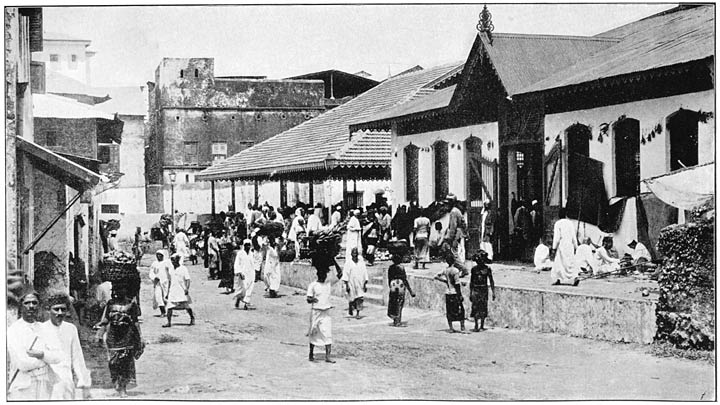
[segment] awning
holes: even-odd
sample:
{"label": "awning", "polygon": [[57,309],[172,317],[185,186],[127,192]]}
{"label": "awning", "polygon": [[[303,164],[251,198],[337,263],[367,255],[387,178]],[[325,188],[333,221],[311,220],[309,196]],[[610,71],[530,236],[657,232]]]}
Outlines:
{"label": "awning", "polygon": [[33,162],[43,171],[67,185],[77,190],[87,190],[106,180],[102,175],[93,172],[43,147],[21,137],[17,137],[17,149],[21,150],[29,155],[33,158]]}
{"label": "awning", "polygon": [[643,180],[650,190],[661,200],[667,204],[674,207],[686,210],[691,210],[712,201],[715,193],[714,184],[715,162],[678,170],[670,173]]}

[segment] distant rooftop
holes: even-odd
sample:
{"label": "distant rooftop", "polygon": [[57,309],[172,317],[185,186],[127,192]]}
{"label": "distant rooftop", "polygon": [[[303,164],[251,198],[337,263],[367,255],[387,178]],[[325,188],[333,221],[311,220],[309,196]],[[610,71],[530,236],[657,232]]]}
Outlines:
{"label": "distant rooftop", "polygon": [[83,42],[87,42],[88,44],[92,41],[88,39],[81,39],[64,33],[50,32],[43,32],[43,41],[64,41]]}

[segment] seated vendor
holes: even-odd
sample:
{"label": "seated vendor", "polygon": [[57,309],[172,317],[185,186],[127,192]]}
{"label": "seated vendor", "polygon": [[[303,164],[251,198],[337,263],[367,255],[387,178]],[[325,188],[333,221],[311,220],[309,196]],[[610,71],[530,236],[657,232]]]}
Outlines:
{"label": "seated vendor", "polygon": [[651,260],[651,257],[649,252],[645,245],[633,239],[626,244],[630,249],[629,253],[632,257],[633,261],[633,264],[638,264],[652,261]]}
{"label": "seated vendor", "polygon": [[594,275],[612,272],[616,271],[620,269],[620,260],[617,256],[617,252],[613,247],[613,240],[612,236],[605,236],[602,240],[602,245],[596,252],[596,258],[598,261],[597,269],[592,270]]}
{"label": "seated vendor", "polygon": [[589,237],[588,237],[583,240],[583,242],[576,250],[575,256],[576,262],[582,271],[582,272],[587,273],[591,272],[595,273],[595,270],[598,266],[598,262],[595,256],[596,249],[596,245],[594,245]]}
{"label": "seated vendor", "polygon": [[550,258],[550,252],[549,245],[552,243],[547,235],[540,239],[539,245],[535,248],[534,258],[535,270],[540,271],[550,270],[553,266],[553,262]]}

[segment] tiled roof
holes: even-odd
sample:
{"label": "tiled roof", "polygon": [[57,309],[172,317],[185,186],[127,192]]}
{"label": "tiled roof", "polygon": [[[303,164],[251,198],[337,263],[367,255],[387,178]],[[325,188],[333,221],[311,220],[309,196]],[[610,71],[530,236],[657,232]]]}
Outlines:
{"label": "tiled roof", "polygon": [[575,64],[539,82],[525,87],[512,94],[520,94],[579,84],[601,79],[659,68],[707,58],[714,55],[715,50],[714,37],[714,6],[701,6],[689,9],[679,8],[674,12],[667,12],[626,25],[602,34],[603,35],[622,36],[618,43]]}
{"label": "tiled roof", "polygon": [[[198,176],[198,180],[218,180],[269,175],[275,173],[294,172],[308,170],[315,170],[324,168],[327,162],[338,158],[339,154],[350,140],[349,122],[362,121],[382,111],[405,101],[421,88],[455,68],[457,64],[451,64],[424,70],[389,79],[346,103],[241,152],[202,171]],[[389,166],[390,155],[388,150],[386,157]]]}
{"label": "tiled roof", "polygon": [[111,87],[97,88],[97,90],[110,96],[110,100],[94,105],[99,110],[112,114],[142,116],[146,116],[148,111],[148,98],[145,86],[126,86],[124,87]]}
{"label": "tiled roof", "polygon": [[388,166],[391,155],[391,133],[384,131],[359,131],[354,133],[350,142],[346,143],[336,155],[337,159],[335,161],[337,166],[354,167]]}
{"label": "tiled roof", "polygon": [[[425,97],[416,97],[409,101],[386,111],[382,112],[362,123],[375,122],[409,115],[447,107],[449,105],[456,88],[456,84],[440,90],[426,89],[421,89],[425,91],[420,93]],[[357,122],[359,125],[361,122]]]}
{"label": "tiled roof", "polygon": [[53,118],[74,119],[97,118],[110,120],[114,120],[114,116],[100,110],[93,106],[79,102],[73,99],[68,98],[51,94],[32,94],[33,110],[33,116],[37,118]]}
{"label": "tiled roof", "polygon": [[492,43],[488,41],[486,35],[481,34],[477,37],[483,41],[488,54],[508,94],[516,94],[517,91],[544,79],[593,54],[606,49],[618,41],[616,39],[593,37],[496,33],[492,35]]}

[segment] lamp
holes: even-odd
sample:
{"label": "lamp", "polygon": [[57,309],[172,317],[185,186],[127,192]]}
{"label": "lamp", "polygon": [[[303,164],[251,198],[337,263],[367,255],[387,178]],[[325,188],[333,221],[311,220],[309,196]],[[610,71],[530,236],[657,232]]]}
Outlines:
{"label": "lamp", "polygon": [[169,173],[170,184],[171,186],[171,211],[172,225],[171,229],[174,235],[175,231],[175,220],[174,199],[174,185],[176,180],[177,174],[174,170]]}

